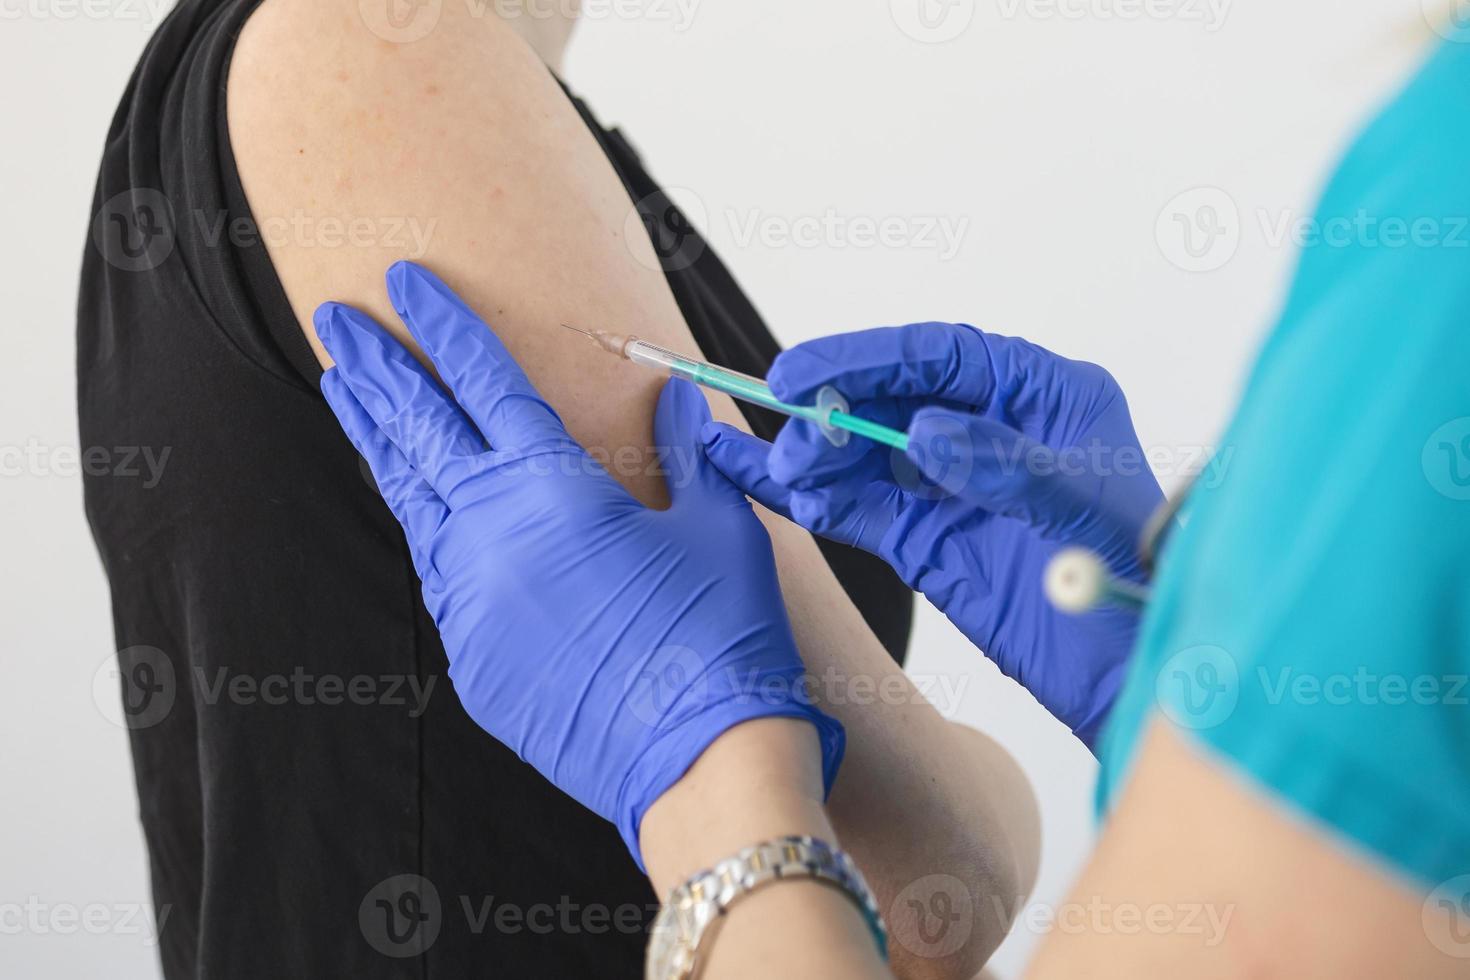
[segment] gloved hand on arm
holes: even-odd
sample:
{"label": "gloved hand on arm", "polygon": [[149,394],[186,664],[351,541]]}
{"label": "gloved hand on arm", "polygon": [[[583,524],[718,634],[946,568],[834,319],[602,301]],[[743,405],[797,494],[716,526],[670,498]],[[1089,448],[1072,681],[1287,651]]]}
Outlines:
{"label": "gloved hand on arm", "polygon": [[908,431],[911,446],[906,454],[860,438],[835,448],[814,424],[790,419],[772,445],[726,425],[710,423],[702,434],[711,460],[758,502],[816,533],[880,556],[947,615],[969,638],[1091,748],[1115,699],[1133,646],[1139,616],[1128,610],[1107,607],[1076,616],[1056,611],[1042,592],[1043,574],[1049,559],[1064,546],[1081,545],[1098,552],[1115,576],[1143,581],[1138,545],[1144,527],[1164,498],[1139,445],[1122,391],[1101,367],[1060,357],[1023,340],[990,334],[966,325],[929,323],[844,334],[804,343],[780,355],[766,378],[776,396],[789,403],[810,404],[821,387],[830,384],[848,398],[853,414]]}
{"label": "gloved hand on arm", "polygon": [[742,492],[708,463],[698,436],[711,417],[702,393],[688,382],[670,380],[659,397],[654,438],[669,482],[671,508],[656,512],[637,501],[577,443],[488,326],[433,274],[407,262],[388,270],[388,289],[394,308],[438,369],[444,387],[368,316],[340,304],[324,304],[315,315],[316,333],[337,364],[323,375],[321,389],[355,447],[367,460],[383,497],[403,527],[429,612],[441,633],[455,690],[472,719],[567,793],[615,824],[641,867],[638,833],[641,817],[719,735],[737,724],[764,716],[810,720],[820,741],[825,785],[829,791],[845,748],[843,728],[806,700],[802,666],[779,589],[770,540]]}

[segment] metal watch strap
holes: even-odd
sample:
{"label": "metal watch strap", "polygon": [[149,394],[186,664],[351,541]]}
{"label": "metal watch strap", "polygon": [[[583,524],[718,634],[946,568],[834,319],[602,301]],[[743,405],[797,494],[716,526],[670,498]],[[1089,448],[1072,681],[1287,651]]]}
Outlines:
{"label": "metal watch strap", "polygon": [[767,885],[782,880],[811,880],[837,888],[852,899],[861,911],[883,958],[887,956],[887,935],[874,896],[848,854],[818,839],[804,836],[787,836],[753,845],[697,874],[674,890],[661,908],[651,930],[645,967],[645,980],[689,980],[697,973],[701,943],[710,928],[735,901]]}

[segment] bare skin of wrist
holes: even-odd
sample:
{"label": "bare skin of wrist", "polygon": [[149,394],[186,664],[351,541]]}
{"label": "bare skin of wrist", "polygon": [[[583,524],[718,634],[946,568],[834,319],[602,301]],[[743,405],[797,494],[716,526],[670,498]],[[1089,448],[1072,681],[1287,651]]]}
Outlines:
{"label": "bare skin of wrist", "polygon": [[[695,765],[648,810],[640,829],[641,849],[655,889],[662,898],[695,873],[751,845],[784,835],[809,835],[840,846],[824,809],[820,752],[813,726],[802,720],[774,718],[746,722],[727,731],[700,756]],[[736,902],[707,941],[706,980],[741,977],[889,977],[860,912],[849,897],[824,884],[792,881],[768,886]]]}

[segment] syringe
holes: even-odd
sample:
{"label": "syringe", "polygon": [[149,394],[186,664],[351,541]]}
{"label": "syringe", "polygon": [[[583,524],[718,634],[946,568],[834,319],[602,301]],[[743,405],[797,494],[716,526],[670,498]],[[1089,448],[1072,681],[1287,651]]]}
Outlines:
{"label": "syringe", "polygon": [[835,388],[826,385],[818,391],[815,406],[790,405],[778,399],[763,380],[682,355],[635,337],[584,329],[563,323],[564,327],[587,336],[603,350],[642,365],[659,369],[742,400],[793,417],[804,419],[818,426],[834,446],[847,445],[850,432],[903,451],[909,447],[906,433],[850,414],[848,403]]}

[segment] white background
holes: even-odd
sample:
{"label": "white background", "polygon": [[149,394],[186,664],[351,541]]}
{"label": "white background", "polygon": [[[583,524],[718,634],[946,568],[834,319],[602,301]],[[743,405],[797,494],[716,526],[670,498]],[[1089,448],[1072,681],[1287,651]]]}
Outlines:
{"label": "white background", "polygon": [[[838,330],[924,319],[967,320],[1109,366],[1128,391],[1141,440],[1183,463],[1218,437],[1250,358],[1279,302],[1293,254],[1279,227],[1310,212],[1314,190],[1357,121],[1396,84],[1430,36],[1416,0],[1080,0],[924,0],[947,42],[927,43],[912,0],[681,0],[586,0],[588,15],[571,47],[567,77],[607,121],[623,124],[653,172],[702,218],[703,228],[786,344]],[[158,967],[140,920],[122,917],[149,897],[125,733],[94,702],[93,677],[112,651],[107,588],[84,521],[74,462],[73,345],[76,281],[101,143],[121,90],[157,18],[160,0],[0,0],[1,183],[0,298],[6,351],[0,395],[0,495],[4,670],[0,677],[0,974],[9,977],[156,977]],[[1001,738],[1027,766],[1046,811],[1045,861],[1036,903],[1058,902],[1091,845],[1094,765],[1060,728],[977,656],[940,616],[925,606],[912,644],[911,671],[962,686],[950,713]],[[1186,252],[1176,217],[1207,222],[1212,204],[1224,234],[1200,257]],[[999,953],[996,972],[1013,977],[1039,937],[1020,932]],[[965,230],[953,255],[927,244],[920,232],[931,217]],[[112,907],[99,935],[52,916],[96,903]],[[905,244],[873,245],[862,237],[862,222],[893,218]],[[43,910],[39,929],[24,905]],[[1169,490],[1183,474],[1163,472]]]}

